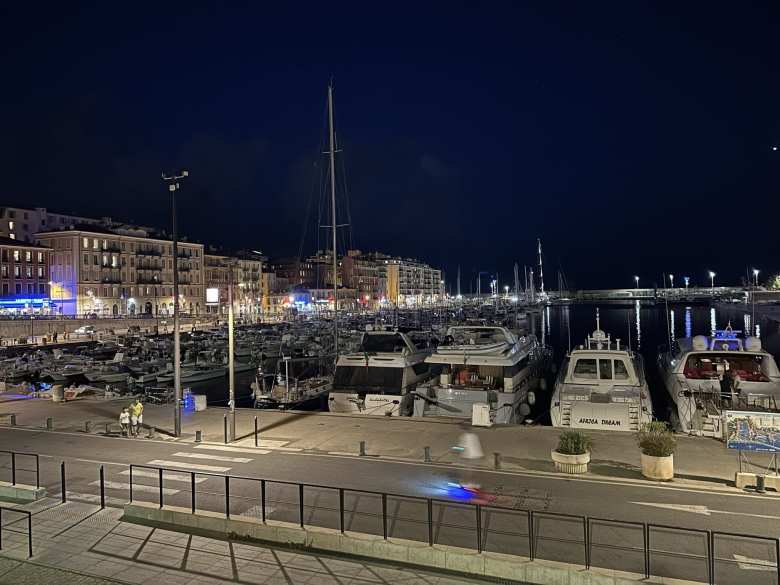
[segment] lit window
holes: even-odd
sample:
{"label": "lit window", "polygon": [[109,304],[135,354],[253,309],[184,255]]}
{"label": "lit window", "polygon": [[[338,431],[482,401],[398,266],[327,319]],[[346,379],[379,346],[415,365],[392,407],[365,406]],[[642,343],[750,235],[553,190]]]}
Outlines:
{"label": "lit window", "polygon": [[10,234],[9,235],[10,239],[14,239],[14,240],[16,239],[16,235],[12,233]]}
{"label": "lit window", "polygon": [[42,252],[38,252],[37,255],[37,259],[38,263],[43,263],[43,254]]}
{"label": "lit window", "polygon": [[25,261],[27,262],[31,262],[32,260],[32,252],[28,250],[28,251],[25,252]]}
{"label": "lit window", "polygon": [[18,250],[14,250],[13,253],[13,257],[15,262],[19,262],[20,260],[20,251]]}
{"label": "lit window", "polygon": [[17,265],[14,268],[14,274],[17,278],[21,276],[21,267]]}
{"label": "lit window", "polygon": [[45,267],[41,266],[38,266],[38,276],[39,278],[43,278],[45,275]]}
{"label": "lit window", "polygon": [[96,250],[98,249],[99,245],[98,239],[94,238],[93,239],[93,249]]}
{"label": "lit window", "polygon": [[104,250],[108,248],[108,242],[105,238],[102,243],[103,247]]}
{"label": "lit window", "polygon": [[89,247],[89,238],[84,237],[83,240],[83,247],[84,249],[88,249]]}
{"label": "lit window", "polygon": [[8,222],[9,228],[9,230],[14,230],[15,228],[15,223],[14,221],[10,221]]}

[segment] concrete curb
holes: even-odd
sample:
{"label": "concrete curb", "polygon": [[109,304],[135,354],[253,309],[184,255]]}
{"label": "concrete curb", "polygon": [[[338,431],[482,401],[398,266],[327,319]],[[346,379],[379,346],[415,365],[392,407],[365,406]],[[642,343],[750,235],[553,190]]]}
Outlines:
{"label": "concrete curb", "polygon": [[262,522],[249,517],[227,518],[223,515],[204,511],[193,514],[189,509],[170,506],[162,507],[142,502],[135,502],[125,506],[122,520],[151,525],[162,524],[182,531],[195,530],[218,534],[227,538],[240,538],[299,547],[311,550],[389,561],[424,569],[438,569],[465,575],[507,580],[537,585],[556,583],[571,585],[620,585],[655,584],[702,585],[695,582],[658,577],[647,579],[643,575],[626,572],[594,568],[587,570],[582,567],[552,561],[534,560],[519,556],[488,552],[479,553],[473,550],[443,545],[430,546],[426,543],[396,538],[384,539],[378,536],[314,527],[302,527],[291,523],[275,521]]}
{"label": "concrete curb", "polygon": [[29,503],[44,498],[47,493],[45,488],[36,487],[23,484],[12,484],[8,482],[0,482],[0,500],[5,500],[15,502],[20,502]]}

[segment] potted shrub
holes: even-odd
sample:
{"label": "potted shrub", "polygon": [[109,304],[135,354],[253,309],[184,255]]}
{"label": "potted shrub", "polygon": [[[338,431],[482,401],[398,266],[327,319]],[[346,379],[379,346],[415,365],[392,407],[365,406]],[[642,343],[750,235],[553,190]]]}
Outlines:
{"label": "potted shrub", "polygon": [[643,425],[638,435],[638,442],[641,452],[641,459],[642,475],[650,479],[666,481],[673,479],[674,473],[674,460],[673,455],[676,448],[676,439],[665,422],[654,421]]}
{"label": "potted shrub", "polygon": [[586,472],[590,458],[590,454],[592,447],[592,439],[580,431],[566,431],[560,434],[558,446],[555,450],[551,451],[551,456],[554,463],[556,471],[573,474]]}

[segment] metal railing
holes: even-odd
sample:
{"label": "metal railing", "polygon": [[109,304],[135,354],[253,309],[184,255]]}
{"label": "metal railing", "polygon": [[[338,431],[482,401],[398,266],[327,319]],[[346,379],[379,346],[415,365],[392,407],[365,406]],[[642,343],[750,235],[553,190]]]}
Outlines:
{"label": "metal railing", "polygon": [[[139,476],[156,479],[156,503],[161,509],[175,499],[173,495],[166,495],[165,482],[166,474],[170,474],[179,485],[189,477],[189,510],[194,514],[199,510],[222,513],[229,518],[248,514],[231,512],[231,502],[251,500],[259,502],[259,509],[251,515],[264,523],[272,512],[276,514],[286,506],[294,508],[292,518],[300,527],[315,526],[368,534],[375,533],[354,525],[367,518],[381,520],[381,534],[385,540],[403,531],[403,524],[417,526],[423,530],[407,532],[400,538],[425,542],[430,546],[437,544],[446,530],[465,532],[456,545],[482,552],[503,552],[519,556],[524,552],[530,560],[542,558],[578,564],[589,570],[594,566],[614,568],[593,560],[595,549],[614,555],[619,552],[638,557],[632,572],[643,573],[646,579],[653,574],[654,562],[662,558],[690,561],[706,564],[707,584],[715,585],[717,565],[745,567],[775,572],[775,582],[780,585],[780,538],[769,537],[572,514],[507,507],[445,499],[244,476],[234,476],[202,471],[132,464],[129,470],[130,502],[140,493],[154,491],[151,485],[138,481]],[[726,538],[770,545],[774,559],[764,560],[733,556],[716,556],[716,544]],[[594,531],[603,527],[632,531],[641,536],[641,543],[632,544],[621,539],[615,543],[594,540]],[[573,547],[581,552],[578,559],[549,558],[539,548],[548,543]],[[289,499],[272,499],[269,493],[271,486],[280,486],[293,494]],[[677,541],[683,534],[685,544],[702,544],[703,553],[683,551]],[[358,510],[359,499],[366,496],[372,498],[373,511]],[[509,527],[491,526],[490,522],[501,515],[510,516]],[[401,502],[417,507],[415,514],[400,515]],[[238,484],[246,487],[246,482],[256,485],[249,490],[251,496],[236,493]],[[471,520],[466,523],[443,521],[451,513]],[[661,545],[663,533],[672,533],[674,539],[667,549]],[[552,520],[557,531],[564,527],[563,535],[550,529],[543,531],[541,524]],[[215,490],[197,486],[210,478],[220,486]],[[337,515],[337,523],[314,519],[315,512],[322,516]],[[509,544],[491,545],[491,537],[509,537]],[[202,506],[203,499],[216,497],[220,501],[217,506]],[[338,497],[338,504],[320,503],[329,494]],[[345,504],[348,496],[356,500],[352,509]],[[396,511],[389,511],[390,500]],[[345,518],[350,513],[349,529]]]}
{"label": "metal railing", "polygon": [[[39,455],[31,453],[0,450],[0,454],[10,456],[11,484],[16,486],[18,477],[18,472],[34,472],[35,476],[35,487],[40,488],[40,470]],[[19,458],[34,458],[35,470],[17,466]]]}
{"label": "metal railing", "polygon": [[[27,528],[28,558],[33,557],[32,532],[32,514],[28,511],[19,509],[0,506],[0,550],[3,550],[3,512],[12,512],[24,515],[26,515],[27,521]],[[6,530],[8,530],[7,525],[6,526]]]}

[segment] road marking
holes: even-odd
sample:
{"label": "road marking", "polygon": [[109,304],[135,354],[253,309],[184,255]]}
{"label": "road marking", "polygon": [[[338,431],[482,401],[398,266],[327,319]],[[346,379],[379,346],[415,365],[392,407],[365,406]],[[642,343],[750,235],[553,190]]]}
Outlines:
{"label": "road marking", "polygon": [[205,444],[201,444],[194,448],[199,449],[214,450],[240,453],[263,454],[271,453],[269,450],[257,449],[243,448],[226,446]]}
{"label": "road marking", "polygon": [[[262,448],[279,448],[287,445],[289,441],[266,439],[259,438],[258,442],[258,446]],[[246,439],[242,439],[236,443],[242,446],[254,445],[254,438],[253,437]]]}
{"label": "road marking", "polygon": [[770,571],[774,572],[777,568],[774,562],[761,559],[755,559],[741,555],[735,554],[733,556],[740,569],[747,570],[766,571]]}
{"label": "road marking", "polygon": [[174,457],[180,457],[210,460],[237,463],[248,463],[254,460],[250,458],[232,457],[213,455],[202,453],[190,453],[178,452],[171,455]]}
{"label": "road marking", "polygon": [[[133,491],[155,493],[159,493],[159,487],[134,483],[133,487]],[[129,483],[114,482],[110,481],[105,481],[104,486],[109,489],[120,489],[129,491],[130,487]],[[163,488],[163,495],[173,495],[181,491],[177,489],[167,488]],[[90,485],[100,485],[100,481],[97,480],[90,483]]]}
{"label": "road marking", "polygon": [[230,467],[210,466],[210,465],[195,464],[188,462],[165,460],[154,460],[147,462],[147,465],[161,467],[168,467],[175,468],[182,471],[182,467],[186,467],[190,469],[204,471],[219,473],[223,473],[228,471],[232,468]]}
{"label": "road marking", "polygon": [[[182,475],[168,472],[164,474],[164,481],[174,481],[191,483],[191,475]],[[132,474],[134,478],[136,477],[159,478],[159,473],[157,472],[138,470],[140,469],[134,469]],[[208,478],[202,477],[196,477],[195,482],[200,483],[207,481]],[[131,471],[125,470],[119,473],[119,475],[129,476]]]}
{"label": "road marking", "polygon": [[663,503],[636,502],[628,502],[633,504],[653,507],[692,513],[709,516],[713,514],[717,514],[741,516],[775,520],[780,520],[780,516],[759,514],[728,511],[711,509],[706,506],[698,505],[673,504]]}

